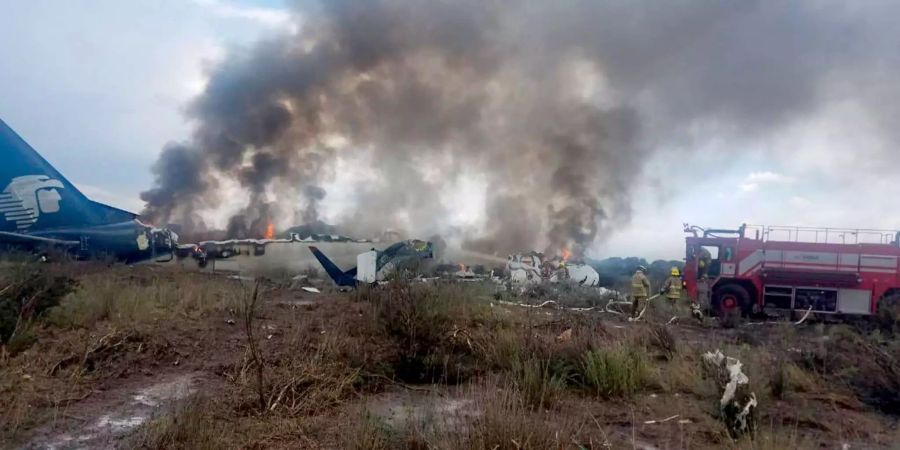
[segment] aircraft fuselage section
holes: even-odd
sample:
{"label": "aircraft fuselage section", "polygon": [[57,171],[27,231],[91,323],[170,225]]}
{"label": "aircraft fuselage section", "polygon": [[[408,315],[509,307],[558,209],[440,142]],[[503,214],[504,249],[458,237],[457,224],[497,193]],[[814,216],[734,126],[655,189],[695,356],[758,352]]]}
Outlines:
{"label": "aircraft fuselage section", "polygon": [[78,256],[85,258],[99,256],[105,254],[123,260],[132,262],[171,255],[174,247],[174,237],[166,230],[155,229],[135,220],[87,227],[66,227],[32,232],[27,234],[32,236],[67,241],[78,241],[79,245],[72,249]]}

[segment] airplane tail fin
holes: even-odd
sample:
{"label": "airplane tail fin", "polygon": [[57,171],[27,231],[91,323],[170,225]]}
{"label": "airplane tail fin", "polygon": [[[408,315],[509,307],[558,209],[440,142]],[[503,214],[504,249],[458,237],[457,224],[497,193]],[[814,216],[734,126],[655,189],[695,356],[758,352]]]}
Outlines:
{"label": "airplane tail fin", "polygon": [[92,201],[82,193],[4,122],[0,120],[0,172],[0,231],[24,233],[25,232],[64,227],[108,224],[134,219],[137,215]]}
{"label": "airplane tail fin", "polygon": [[320,263],[326,272],[334,281],[339,286],[355,286],[357,280],[355,280],[357,268],[355,267],[347,271],[343,271],[315,246],[310,246],[309,249]]}

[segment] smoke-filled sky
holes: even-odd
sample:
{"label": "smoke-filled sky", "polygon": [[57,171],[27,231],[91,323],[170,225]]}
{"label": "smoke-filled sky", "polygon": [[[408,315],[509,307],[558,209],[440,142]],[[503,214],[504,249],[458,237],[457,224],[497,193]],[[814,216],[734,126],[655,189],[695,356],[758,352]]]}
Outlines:
{"label": "smoke-filled sky", "polygon": [[683,221],[720,228],[752,223],[900,228],[900,216],[892,201],[900,195],[895,159],[900,130],[900,31],[892,24],[900,5],[886,1],[835,2],[467,1],[386,0],[303,2],[213,0],[94,2],[89,10],[62,0],[7,4],[0,19],[0,115],[91,197],[145,213],[156,221],[224,228],[237,213],[250,226],[265,214],[282,227],[316,219],[344,225],[348,231],[366,235],[394,227],[425,238],[436,233],[467,247],[500,254],[517,249],[575,247],[593,256],[628,255],[681,258]]}

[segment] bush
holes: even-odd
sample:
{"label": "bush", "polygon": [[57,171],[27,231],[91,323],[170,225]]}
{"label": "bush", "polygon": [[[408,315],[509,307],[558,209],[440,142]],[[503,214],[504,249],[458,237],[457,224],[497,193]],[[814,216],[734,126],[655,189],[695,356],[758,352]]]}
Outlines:
{"label": "bush", "polygon": [[36,262],[6,262],[0,274],[0,343],[6,344],[29,325],[33,319],[42,315],[46,310],[59,304],[61,299],[75,288],[75,281],[69,277],[53,273],[53,265]]}
{"label": "bush", "polygon": [[396,448],[397,441],[400,440],[396,432],[389,427],[384,421],[377,417],[365,413],[364,416],[355,421],[355,427],[351,432],[344,435],[345,443],[345,447],[357,450],[385,450]]}
{"label": "bush", "polygon": [[584,384],[599,397],[606,398],[629,397],[646,386],[649,380],[648,369],[643,355],[634,348],[621,344],[608,349],[596,349],[585,352],[582,359],[581,374]]}
{"label": "bush", "polygon": [[494,394],[483,400],[482,414],[476,417],[468,433],[456,433],[447,440],[458,440],[449,448],[482,449],[486,450],[525,449],[554,449],[571,448],[575,441],[572,437],[576,432],[574,424],[567,421],[570,417],[562,415],[563,424],[547,420],[546,416],[530,412],[521,398],[503,390],[497,389]]}
{"label": "bush", "polygon": [[890,414],[900,414],[900,346],[893,340],[881,342],[872,336],[863,336],[846,325],[830,328],[827,338],[822,340],[820,347],[814,351],[808,351],[803,354],[800,361],[801,367],[820,375],[827,380],[850,387],[862,401]]}
{"label": "bush", "polygon": [[551,361],[542,359],[534,355],[526,356],[521,355],[514,363],[511,371],[515,387],[520,393],[526,405],[534,409],[549,408],[555,404],[565,387],[569,376],[566,370],[560,370],[551,366]]}
{"label": "bush", "polygon": [[483,302],[473,301],[473,297],[478,296],[478,290],[456,285],[434,285],[414,284],[402,279],[396,279],[386,286],[359,289],[357,300],[372,304],[374,319],[374,332],[393,342],[390,348],[394,354],[389,361],[393,376],[408,382],[443,382],[455,384],[469,378],[476,370],[475,366],[478,341],[472,334],[474,330],[499,326],[491,316],[490,308]]}
{"label": "bush", "polygon": [[673,334],[670,331],[667,326],[656,323],[651,323],[649,330],[649,344],[660,351],[666,360],[671,360],[677,351],[677,340]]}
{"label": "bush", "polygon": [[191,399],[182,404],[171,414],[163,415],[158,418],[143,424],[125,440],[125,448],[160,449],[218,449],[226,447],[228,443],[222,438],[224,431],[222,425],[217,423],[212,413],[212,402],[202,399]]}
{"label": "bush", "polygon": [[375,318],[377,330],[395,341],[397,356],[394,369],[396,375],[401,379],[409,381],[425,381],[429,374],[429,363],[435,360],[433,353],[437,351],[450,330],[451,321],[442,305],[438,303],[432,293],[424,289],[416,289],[408,282],[396,281],[382,289],[370,289],[365,297],[375,307]]}

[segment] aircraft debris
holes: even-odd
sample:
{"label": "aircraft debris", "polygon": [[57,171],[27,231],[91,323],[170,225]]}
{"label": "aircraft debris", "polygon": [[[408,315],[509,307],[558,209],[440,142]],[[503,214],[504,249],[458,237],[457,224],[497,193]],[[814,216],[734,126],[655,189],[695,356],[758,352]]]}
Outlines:
{"label": "aircraft debris", "polygon": [[677,418],[681,416],[677,414],[667,418],[659,420],[649,420],[642,422],[645,424],[660,424],[668,422]]}
{"label": "aircraft debris", "polygon": [[381,251],[373,249],[357,255],[357,266],[345,271],[340,268],[315,246],[310,246],[309,249],[320,263],[326,272],[338,286],[347,287],[354,287],[359,283],[377,283],[385,281],[392,274],[398,271],[411,270],[416,270],[423,260],[434,258],[433,246],[431,242],[413,239],[398,242]]}
{"label": "aircraft debris", "polygon": [[749,378],[742,372],[742,364],[738,359],[726,356],[718,349],[714,352],[706,352],[703,356],[703,361],[716,372],[716,378],[722,390],[722,396],[719,403],[721,417],[733,438],[756,430],[756,418],[755,411],[758,404],[755,392],[749,392]]}
{"label": "aircraft debris", "polygon": [[599,286],[599,274],[589,265],[569,261],[564,250],[563,257],[546,258],[543,254],[536,252],[521,254],[509,255],[507,261],[507,268],[511,282],[525,284],[546,282],[555,283],[565,281],[571,281],[583,286]]}
{"label": "aircraft debris", "polygon": [[0,120],[0,221],[0,246],[17,248],[38,252],[51,248],[61,249],[80,259],[111,256],[127,262],[154,260],[162,262],[171,260],[178,248],[178,236],[173,230],[154,227],[141,222],[138,215],[91,200],[82,193],[4,122]]}

